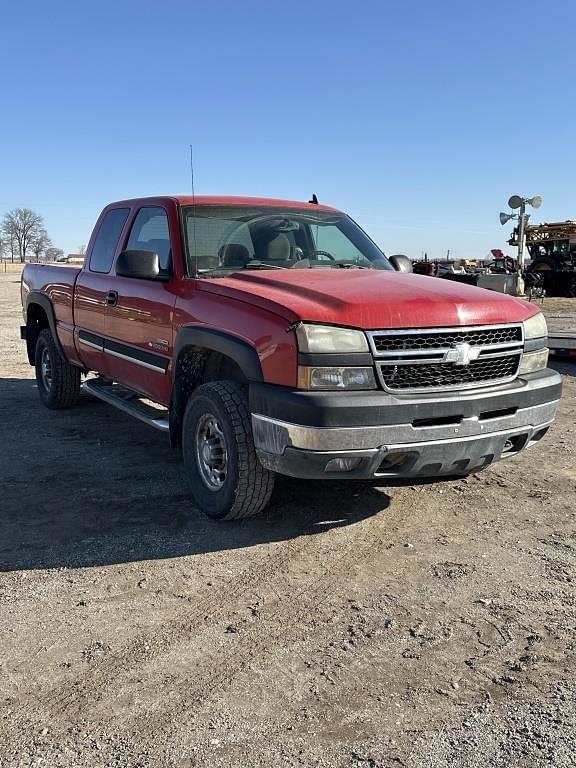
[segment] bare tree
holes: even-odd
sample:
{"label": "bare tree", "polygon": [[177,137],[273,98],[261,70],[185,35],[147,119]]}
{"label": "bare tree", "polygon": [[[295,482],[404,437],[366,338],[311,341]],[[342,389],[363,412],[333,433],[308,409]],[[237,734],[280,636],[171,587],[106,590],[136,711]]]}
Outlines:
{"label": "bare tree", "polygon": [[40,227],[30,240],[30,249],[36,257],[36,261],[39,262],[41,254],[45,253],[47,249],[51,247],[52,243],[46,230],[42,227]]}
{"label": "bare tree", "polygon": [[11,263],[14,263],[14,259],[17,248],[16,245],[16,241],[14,235],[11,233],[9,236],[9,243],[11,259]]}
{"label": "bare tree", "polygon": [[55,247],[47,247],[44,254],[47,261],[59,261],[63,260],[64,255],[64,251],[62,249]]}
{"label": "bare tree", "polygon": [[7,236],[11,239],[13,249],[16,244],[21,263],[25,261],[27,251],[31,246],[34,239],[43,228],[43,220],[42,216],[29,209],[16,208],[10,211],[5,214],[1,227],[3,234]]}
{"label": "bare tree", "polygon": [[78,246],[78,248],[77,253],[82,256],[85,256],[86,249],[86,245],[84,244],[82,244]]}

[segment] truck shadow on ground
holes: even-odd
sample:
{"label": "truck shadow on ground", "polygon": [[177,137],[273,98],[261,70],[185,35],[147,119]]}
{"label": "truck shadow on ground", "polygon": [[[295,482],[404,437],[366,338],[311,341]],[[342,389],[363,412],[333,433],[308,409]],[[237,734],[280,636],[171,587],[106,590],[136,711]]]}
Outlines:
{"label": "truck shadow on ground", "polygon": [[357,524],[390,506],[390,498],[379,489],[360,483],[308,482],[279,477],[269,510],[260,518],[232,523],[219,523],[210,520],[192,506],[179,454],[170,450],[167,437],[102,403],[84,397],[78,407],[65,411],[49,411],[40,403],[34,380],[0,379],[0,402],[9,418],[0,419],[0,440],[5,448],[0,469],[0,572],[27,569],[76,568],[191,555],[242,548],[309,535],[319,535],[332,528]]}
{"label": "truck shadow on ground", "polygon": [[[166,437],[108,406],[84,397],[77,408],[57,412],[49,411],[40,403],[33,379],[0,379],[0,531],[0,572],[26,569],[75,568],[184,556],[242,548],[309,535],[318,535],[336,527],[356,525],[391,506],[390,496],[371,484],[348,482],[308,482],[279,477],[269,510],[261,518],[234,523],[213,523],[192,505],[180,456],[171,450]],[[576,363],[552,357],[550,365],[566,376],[576,376]]]}
{"label": "truck shadow on ground", "polygon": [[548,366],[563,375],[574,377],[576,377],[576,358],[559,355],[551,355],[549,361]]}

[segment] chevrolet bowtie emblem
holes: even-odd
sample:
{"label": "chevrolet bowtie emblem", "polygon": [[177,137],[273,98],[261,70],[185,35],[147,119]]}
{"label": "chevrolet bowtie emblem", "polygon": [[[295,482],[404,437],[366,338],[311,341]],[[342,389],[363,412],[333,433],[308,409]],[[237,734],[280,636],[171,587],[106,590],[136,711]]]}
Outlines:
{"label": "chevrolet bowtie emblem", "polygon": [[478,347],[473,347],[467,343],[462,343],[454,346],[446,352],[443,358],[443,362],[452,363],[458,366],[467,366],[474,360],[478,359],[481,349]]}

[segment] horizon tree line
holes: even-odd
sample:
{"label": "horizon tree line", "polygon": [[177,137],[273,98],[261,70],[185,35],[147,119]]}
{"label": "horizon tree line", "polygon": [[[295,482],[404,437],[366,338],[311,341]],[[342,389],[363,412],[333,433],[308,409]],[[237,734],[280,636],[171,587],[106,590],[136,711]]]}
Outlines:
{"label": "horizon tree line", "polygon": [[49,261],[55,261],[64,256],[63,250],[54,246],[45,226],[43,216],[27,208],[15,208],[5,213],[0,224],[0,259],[5,261],[8,256],[12,263],[35,259],[38,263],[42,259]]}

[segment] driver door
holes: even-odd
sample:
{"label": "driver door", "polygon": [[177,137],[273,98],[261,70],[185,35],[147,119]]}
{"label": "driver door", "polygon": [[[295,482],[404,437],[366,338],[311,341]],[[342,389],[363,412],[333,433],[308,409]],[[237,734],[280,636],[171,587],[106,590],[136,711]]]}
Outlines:
{"label": "driver door", "polygon": [[[146,395],[156,401],[168,406],[170,397],[170,367],[173,350],[173,312],[176,300],[172,282],[162,282],[115,275],[113,285],[117,295],[115,304],[108,310],[107,347],[110,375],[116,381]],[[125,250],[150,251],[159,254],[161,269],[170,273],[172,269],[171,239],[168,216],[165,208],[157,205],[138,208],[133,217]]]}

